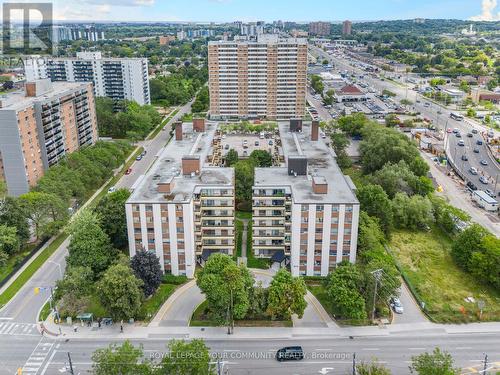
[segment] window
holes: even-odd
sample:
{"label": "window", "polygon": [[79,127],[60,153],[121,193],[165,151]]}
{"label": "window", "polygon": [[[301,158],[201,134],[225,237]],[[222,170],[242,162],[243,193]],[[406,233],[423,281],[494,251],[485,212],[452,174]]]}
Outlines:
{"label": "window", "polygon": [[134,217],[133,220],[134,223],[140,223],[140,218],[138,217]]}
{"label": "window", "polygon": [[351,243],[351,241],[349,240],[344,240],[343,243],[345,245],[350,245]]}
{"label": "window", "polygon": [[351,229],[349,228],[345,228],[344,231],[344,235],[350,235],[351,233]]}
{"label": "window", "polygon": [[331,222],[333,224],[338,224],[339,220],[338,217],[332,217]]}
{"label": "window", "polygon": [[324,205],[316,205],[316,211],[321,212],[325,211],[324,210]]}
{"label": "window", "polygon": [[153,209],[151,205],[146,205],[145,207],[145,211],[148,212],[152,212]]}
{"label": "window", "polygon": [[335,206],[337,205],[333,206],[332,207],[332,212],[338,212],[339,210],[339,206]]}
{"label": "window", "polygon": [[316,235],[317,234],[322,234],[323,232],[323,228],[321,227],[317,228],[315,230]]}
{"label": "window", "polygon": [[304,212],[308,211],[308,205],[306,205],[302,204],[301,207],[301,211]]}
{"label": "window", "polygon": [[348,212],[352,212],[353,210],[353,206],[346,206],[346,207],[345,211]]}

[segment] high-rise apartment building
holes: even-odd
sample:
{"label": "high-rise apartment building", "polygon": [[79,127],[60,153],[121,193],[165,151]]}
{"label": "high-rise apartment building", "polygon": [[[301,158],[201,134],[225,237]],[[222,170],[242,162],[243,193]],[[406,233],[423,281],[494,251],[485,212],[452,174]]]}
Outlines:
{"label": "high-rise apartment building", "polygon": [[217,124],[200,119],[195,119],[192,124],[179,122],[175,126],[175,136],[164,149],[153,166],[138,184],[126,204],[126,211],[130,256],[143,249],[155,252],[159,259],[163,272],[192,277],[197,263],[202,264],[212,252],[219,252],[232,255],[235,246],[234,229],[234,208],[235,202],[234,169],[219,167],[213,158],[218,156],[214,150],[221,141],[217,129]]}
{"label": "high-rise apartment building", "polygon": [[264,24],[266,24],[262,21],[258,21],[260,22],[255,22],[245,23],[239,22],[240,34],[246,36],[254,36],[254,37],[264,33]]}
{"label": "high-rise apartment building", "polygon": [[330,35],[331,27],[331,23],[327,22],[313,22],[309,24],[309,34],[317,35],[322,36]]}
{"label": "high-rise apartment building", "polygon": [[354,192],[355,187],[348,176],[344,176],[337,164],[333,150],[319,136],[319,122],[315,121],[310,124],[303,124],[301,119],[293,119],[288,123],[279,123],[279,128],[284,166],[265,168],[256,168],[253,190],[253,249],[255,257],[269,257],[281,263],[288,264],[293,275],[318,275],[325,276],[341,261],[355,262],[356,258],[359,212],[359,203]]}
{"label": "high-rise apartment building", "polygon": [[293,38],[281,39],[275,34],[264,34],[258,36],[257,40],[219,41],[208,43],[208,58],[210,101],[210,117],[215,118],[253,118],[286,119],[304,116],[305,104],[307,69],[307,40]]}
{"label": "high-rise apartment building", "polygon": [[56,164],[66,155],[77,150],[81,147],[93,144],[97,139],[97,125],[96,121],[94,97],[91,83],[52,82],[47,79],[26,83],[24,91],[20,90],[3,95],[0,101],[0,178],[6,181],[9,195],[17,196],[29,191],[30,187],[34,186],[48,168]]}
{"label": "high-rise apartment building", "polygon": [[81,82],[93,82],[95,96],[109,97],[115,100],[127,100],[134,101],[141,105],[150,104],[150,96],[148,74],[148,63],[147,58],[103,58],[100,52],[78,52],[76,58],[33,58],[25,60],[25,72],[27,80],[50,78],[54,82],[58,81]]}
{"label": "high-rise apartment building", "polygon": [[348,20],[347,20],[343,22],[342,29],[342,34],[345,35],[351,35],[352,33],[352,22]]}

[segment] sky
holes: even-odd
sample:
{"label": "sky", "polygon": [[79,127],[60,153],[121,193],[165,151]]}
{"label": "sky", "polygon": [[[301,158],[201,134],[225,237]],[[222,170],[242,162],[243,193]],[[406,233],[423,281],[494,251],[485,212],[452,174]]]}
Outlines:
{"label": "sky", "polygon": [[483,20],[489,21],[500,20],[500,11],[499,0],[332,0],[53,0],[55,20],[88,20],[135,21],[178,21],[211,22],[272,20],[305,21],[322,20],[326,21],[357,20],[382,20],[422,18],[445,18]]}

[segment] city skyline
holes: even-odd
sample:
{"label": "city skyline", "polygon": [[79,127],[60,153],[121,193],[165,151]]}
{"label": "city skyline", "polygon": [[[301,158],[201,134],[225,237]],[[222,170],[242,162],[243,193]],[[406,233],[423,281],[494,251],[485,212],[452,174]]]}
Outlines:
{"label": "city skyline", "polygon": [[251,3],[240,0],[190,0],[191,6],[187,7],[179,0],[172,0],[168,2],[161,2],[154,0],[97,0],[71,1],[54,0],[54,19],[64,21],[104,21],[108,20],[133,21],[209,22],[253,21],[262,20],[266,21],[283,20],[302,22],[321,20],[334,22],[349,19],[355,21],[408,19],[417,18],[456,19],[483,21],[500,21],[500,13],[497,0],[423,0],[417,3],[410,0],[382,0],[375,2],[361,0],[357,2],[359,6],[353,7],[353,3],[329,2],[325,0],[318,0],[312,4],[293,0],[285,2],[280,0],[271,3],[258,0]]}

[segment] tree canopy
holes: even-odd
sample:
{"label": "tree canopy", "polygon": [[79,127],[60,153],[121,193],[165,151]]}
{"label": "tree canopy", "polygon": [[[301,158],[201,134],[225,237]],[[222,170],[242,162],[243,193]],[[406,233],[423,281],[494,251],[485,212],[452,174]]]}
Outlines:
{"label": "tree canopy", "polygon": [[283,268],[281,268],[274,276],[269,287],[268,303],[267,312],[273,319],[275,318],[290,319],[292,314],[297,314],[300,319],[302,317],[307,304],[304,298],[307,291],[305,283],[302,278],[293,277],[290,272]]}

